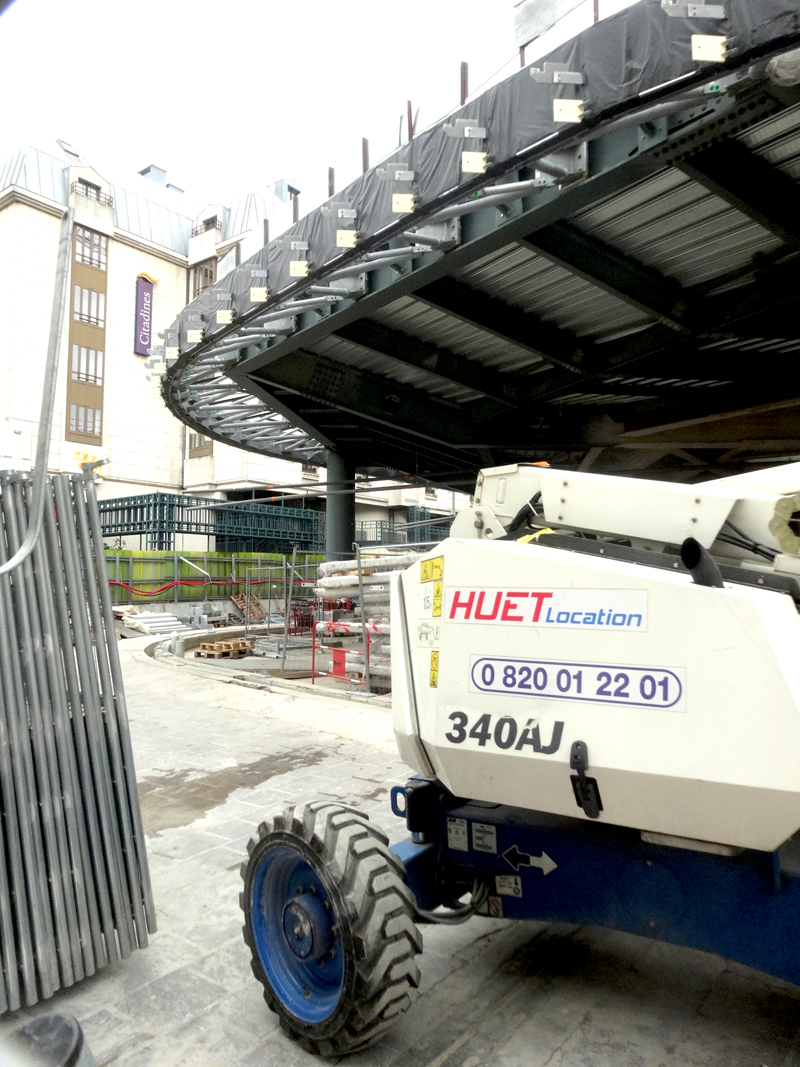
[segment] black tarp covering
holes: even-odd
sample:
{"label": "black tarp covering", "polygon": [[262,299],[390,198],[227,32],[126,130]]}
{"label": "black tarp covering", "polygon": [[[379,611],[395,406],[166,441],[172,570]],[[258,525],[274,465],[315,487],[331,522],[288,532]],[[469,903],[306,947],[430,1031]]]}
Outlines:
{"label": "black tarp covering", "polygon": [[[485,180],[494,181],[505,170],[513,178],[525,158],[518,155],[561,130],[574,136],[621,111],[643,93],[706,68],[709,82],[725,71],[724,66],[699,64],[691,59],[692,34],[726,35],[731,64],[754,51],[795,47],[800,28],[800,0],[724,0],[725,20],[685,19],[666,14],[659,0],[645,0],[591,27],[538,62],[559,62],[584,75],[584,85],[559,85],[534,81],[527,66],[394,152],[389,158],[337,193],[335,199],[356,207],[360,247],[367,238],[374,247],[383,231],[410,225],[412,217],[392,214],[392,195],[396,192],[415,192],[418,221],[421,213],[458,199],[459,187],[472,190],[476,184],[475,175],[461,173],[461,151],[488,151],[491,170]],[[251,285],[267,285],[272,305],[276,295],[299,281],[288,273],[290,260],[307,257],[311,274],[328,273],[354,256],[336,247],[337,219],[322,205],[216,283],[181,313],[181,351],[187,351],[185,321],[202,315],[207,335],[231,332],[231,327],[214,327],[216,309],[232,307],[235,319],[256,309],[249,299]],[[553,122],[553,100],[558,96],[585,100],[585,118],[581,126]],[[462,117],[488,129],[486,142],[449,137],[444,129]],[[376,172],[395,166],[415,172],[413,184],[385,180]],[[290,237],[308,242],[309,252],[292,252],[287,245]],[[267,271],[267,278],[254,279],[251,271]],[[233,293],[233,302],[219,299],[218,293]]]}

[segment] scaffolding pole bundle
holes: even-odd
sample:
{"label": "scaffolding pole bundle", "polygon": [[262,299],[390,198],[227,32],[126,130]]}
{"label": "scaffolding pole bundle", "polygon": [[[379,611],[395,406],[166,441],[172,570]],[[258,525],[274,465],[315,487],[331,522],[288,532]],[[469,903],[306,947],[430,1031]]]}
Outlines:
{"label": "scaffolding pole bundle", "polygon": [[[92,473],[56,476],[44,480],[44,520],[32,553],[10,572],[0,575],[0,1013],[33,1004],[145,946],[156,925],[109,587],[105,571],[100,518]],[[20,549],[36,509],[32,499],[33,475],[0,472],[0,567]]]}

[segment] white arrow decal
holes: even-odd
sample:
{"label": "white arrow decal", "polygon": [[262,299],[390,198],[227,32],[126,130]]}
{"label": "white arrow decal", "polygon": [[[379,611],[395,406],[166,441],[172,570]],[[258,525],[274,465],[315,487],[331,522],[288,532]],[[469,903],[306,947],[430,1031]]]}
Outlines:
{"label": "white arrow decal", "polygon": [[503,857],[515,871],[519,870],[521,866],[535,867],[541,869],[545,876],[555,870],[558,866],[544,850],[540,856],[534,856],[520,852],[516,845],[513,845],[501,854]]}

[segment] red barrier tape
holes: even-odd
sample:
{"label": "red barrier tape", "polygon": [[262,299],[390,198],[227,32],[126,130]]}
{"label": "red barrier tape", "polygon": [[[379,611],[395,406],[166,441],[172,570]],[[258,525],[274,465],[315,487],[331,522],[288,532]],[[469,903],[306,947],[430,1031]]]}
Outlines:
{"label": "red barrier tape", "polygon": [[[193,587],[200,587],[208,585],[231,585],[242,586],[246,585],[246,581],[228,579],[197,580],[187,579],[177,579],[157,589],[149,591],[136,589],[127,583],[115,580],[109,580],[109,585],[123,588],[136,596],[145,597],[155,596],[179,585]],[[278,584],[280,579],[259,579],[250,581],[251,586],[263,584]],[[294,582],[293,585],[305,585],[301,582]]]}

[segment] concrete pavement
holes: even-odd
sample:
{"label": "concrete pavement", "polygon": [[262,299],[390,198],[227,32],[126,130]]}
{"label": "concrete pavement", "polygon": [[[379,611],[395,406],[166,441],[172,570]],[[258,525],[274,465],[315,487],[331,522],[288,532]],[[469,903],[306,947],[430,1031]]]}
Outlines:
{"label": "concrete pavement", "polygon": [[[128,1067],[308,1067],[315,1062],[280,1032],[251,973],[242,938],[238,872],[247,840],[261,819],[291,800],[336,798],[360,808],[397,841],[405,826],[389,812],[388,789],[408,775],[396,755],[388,710],[340,700],[251,689],[154,662],[140,652],[127,651],[123,663],[159,928],[149,947],[36,1008],[0,1022],[0,1033],[42,1011],[61,1010],[77,1015],[99,1064]],[[421,997],[379,1045],[349,1060],[358,1067],[800,1067],[800,989],[710,955],[603,930],[477,918],[460,927],[425,928]]]}

